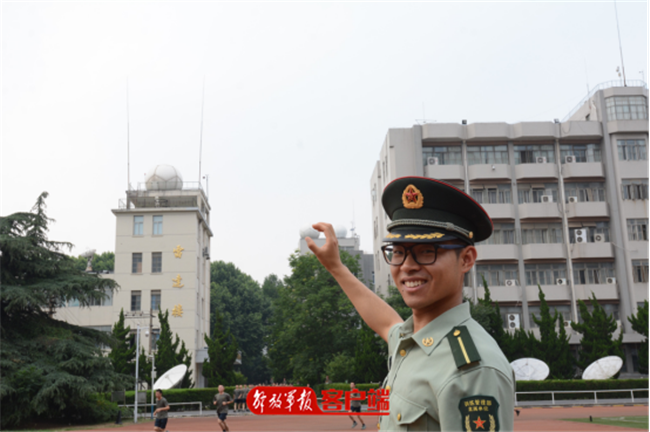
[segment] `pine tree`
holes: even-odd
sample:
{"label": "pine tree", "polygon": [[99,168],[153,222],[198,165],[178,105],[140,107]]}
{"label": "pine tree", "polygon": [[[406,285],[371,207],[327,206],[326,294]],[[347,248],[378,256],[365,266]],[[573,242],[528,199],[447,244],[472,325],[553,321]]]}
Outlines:
{"label": "pine tree", "polygon": [[[551,316],[550,309],[545,299],[545,295],[538,283],[538,288],[540,304],[540,317],[532,316],[533,320],[540,328],[541,344],[543,349],[539,351],[540,359],[544,361],[549,367],[550,371],[549,377],[552,379],[569,379],[573,377],[575,360],[570,350],[569,340],[564,327],[564,321],[562,315],[555,310],[553,316]],[[559,324],[560,334],[556,330],[556,324]]]}
{"label": "pine tree", "polygon": [[649,305],[648,300],[645,300],[643,306],[637,309],[637,314],[634,314],[627,319],[632,325],[633,330],[642,335],[645,336],[644,342],[640,345],[638,353],[638,358],[639,372],[646,374],[648,373],[648,331],[649,333],[648,321]]}
{"label": "pine tree", "polygon": [[203,375],[207,380],[207,387],[216,387],[219,385],[230,385],[235,384],[236,379],[234,369],[234,363],[237,357],[237,343],[229,330],[224,334],[223,327],[223,319],[217,308],[213,314],[213,318],[215,323],[211,337],[205,336],[205,341],[208,347],[208,354],[209,360],[205,361],[203,365]]}
{"label": "pine tree", "polygon": [[486,280],[483,277],[484,295],[484,299],[478,299],[479,304],[491,309],[492,311],[488,316],[488,326],[486,330],[494,339],[504,352],[508,351],[508,345],[510,341],[510,335],[504,330],[503,321],[498,303],[492,301],[489,288]]}
{"label": "pine tree", "polygon": [[135,343],[135,336],[130,334],[130,327],[124,327],[125,320],[122,308],[120,314],[118,321],[113,325],[112,334],[115,341],[108,356],[110,359],[114,369],[118,373],[133,375],[135,370],[135,354],[136,350]]}
{"label": "pine tree", "polygon": [[613,316],[606,314],[605,310],[598,302],[594,294],[592,292],[591,304],[593,309],[590,314],[587,306],[583,300],[578,301],[582,323],[578,323],[572,322],[571,325],[574,330],[582,334],[581,347],[577,364],[583,370],[593,362],[603,357],[615,355],[620,357],[624,360],[622,345],[623,331],[615,341],[612,337],[617,328],[617,324]]}
{"label": "pine tree", "polygon": [[117,286],[114,280],[83,272],[75,268],[75,260],[61,251],[73,247],[70,243],[47,240],[48,225],[54,221],[47,217],[45,200],[49,194],[43,192],[30,212],[21,212],[0,218],[0,282],[2,289],[0,296],[0,334],[2,339],[0,397],[2,401],[1,428],[14,428],[28,419],[66,419],[68,423],[108,420],[114,412],[108,404],[106,409],[99,408],[97,393],[126,387],[129,377],[114,372],[110,359],[101,355],[100,345],[111,345],[113,341],[110,335],[94,330],[73,325],[53,318],[56,308],[76,298],[82,308],[106,298],[107,292]]}
{"label": "pine tree", "polygon": [[178,388],[188,388],[193,387],[193,382],[191,378],[192,368],[191,356],[177,334],[173,340],[173,335],[168,320],[169,312],[167,309],[165,312],[159,311],[158,317],[160,325],[160,335],[158,339],[155,357],[155,364],[158,375],[159,376],[170,369],[180,364],[186,364],[188,368],[187,372]]}

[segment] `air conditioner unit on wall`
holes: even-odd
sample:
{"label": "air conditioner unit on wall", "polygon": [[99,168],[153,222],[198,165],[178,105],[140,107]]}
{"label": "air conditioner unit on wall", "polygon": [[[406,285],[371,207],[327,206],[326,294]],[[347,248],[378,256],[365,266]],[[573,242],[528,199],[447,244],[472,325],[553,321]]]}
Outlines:
{"label": "air conditioner unit on wall", "polygon": [[578,243],[586,243],[588,238],[588,230],[585,228],[580,228],[575,230],[575,242]]}
{"label": "air conditioner unit on wall", "polygon": [[506,280],[505,283],[505,285],[509,287],[516,286],[517,284],[517,280]]}
{"label": "air conditioner unit on wall", "polygon": [[572,332],[571,322],[573,322],[570,320],[565,320],[564,323],[564,327],[566,332],[568,333]]}
{"label": "air conditioner unit on wall", "polygon": [[576,161],[575,156],[571,155],[569,155],[565,157],[565,163],[575,163]]}
{"label": "air conditioner unit on wall", "polygon": [[553,196],[551,195],[542,195],[541,198],[541,202],[544,203],[549,203],[554,202],[553,200]]}
{"label": "air conditioner unit on wall", "polygon": [[559,285],[567,285],[567,279],[565,278],[559,278],[557,279],[556,280],[556,284]]}
{"label": "air conditioner unit on wall", "polygon": [[604,243],[605,241],[605,239],[604,234],[594,234],[594,242],[599,243]]}
{"label": "air conditioner unit on wall", "polygon": [[507,319],[507,324],[508,328],[512,329],[516,329],[520,328],[520,314],[516,313],[511,313],[513,314],[508,314]]}
{"label": "air conditioner unit on wall", "polygon": [[437,157],[428,157],[427,164],[430,165],[439,165],[439,158]]}
{"label": "air conditioner unit on wall", "polygon": [[568,196],[568,203],[577,203],[578,201],[578,197],[574,196],[570,196],[569,198]]}
{"label": "air conditioner unit on wall", "polygon": [[606,283],[609,284],[616,284],[616,278],[614,277],[607,277],[606,279]]}
{"label": "air conditioner unit on wall", "polygon": [[547,161],[546,157],[537,157],[536,159],[536,163],[547,163]]}

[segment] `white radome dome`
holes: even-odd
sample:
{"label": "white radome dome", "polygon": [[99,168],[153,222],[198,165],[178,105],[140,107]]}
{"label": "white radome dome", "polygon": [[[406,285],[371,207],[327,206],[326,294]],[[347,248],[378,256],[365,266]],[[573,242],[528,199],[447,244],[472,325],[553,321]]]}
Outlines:
{"label": "white radome dome", "polygon": [[181,173],[173,166],[161,164],[156,166],[148,171],[145,181],[147,190],[175,190],[182,189],[183,185],[183,181]]}
{"label": "white radome dome", "polygon": [[337,238],[346,238],[348,230],[347,229],[344,225],[337,225],[334,227],[335,233]]}
{"label": "white radome dome", "polygon": [[319,237],[320,233],[312,227],[310,225],[306,225],[300,229],[300,238],[303,239],[307,237],[309,237],[312,239],[316,239]]}

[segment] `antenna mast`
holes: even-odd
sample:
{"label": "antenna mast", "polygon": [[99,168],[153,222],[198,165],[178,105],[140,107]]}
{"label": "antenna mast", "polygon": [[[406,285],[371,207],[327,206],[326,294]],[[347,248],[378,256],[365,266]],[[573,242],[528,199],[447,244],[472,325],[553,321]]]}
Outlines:
{"label": "antenna mast", "polygon": [[203,78],[202,103],[201,116],[200,136],[200,140],[199,161],[199,186],[201,183],[201,169],[202,147],[202,139],[204,110],[205,88],[205,75]]}
{"label": "antenna mast", "polygon": [[[127,191],[130,190],[130,131],[130,125],[129,102],[129,88],[128,77],[127,75],[126,88],[126,97],[127,119]],[[128,201],[128,196],[127,199],[127,208],[129,208]]]}
{"label": "antenna mast", "polygon": [[616,18],[618,37],[619,43],[619,47],[621,59],[621,65],[623,77],[624,85],[626,88],[626,79],[624,65],[622,47],[620,34],[620,30],[618,17],[617,10],[616,0],[614,1]]}

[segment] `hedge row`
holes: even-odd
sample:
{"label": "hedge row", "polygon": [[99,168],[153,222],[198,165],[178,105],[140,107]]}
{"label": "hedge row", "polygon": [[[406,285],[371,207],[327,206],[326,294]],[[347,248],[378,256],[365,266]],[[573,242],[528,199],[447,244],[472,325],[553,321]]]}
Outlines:
{"label": "hedge row", "polygon": [[[563,391],[577,390],[582,391],[629,389],[648,389],[649,379],[627,379],[625,380],[555,380],[533,381],[518,381],[516,387],[518,392]],[[182,402],[202,402],[203,408],[212,410],[216,408],[212,403],[214,395],[219,391],[215,388],[203,388],[199,389],[172,389],[164,391],[164,396],[169,403]],[[322,384],[316,385],[314,389],[319,398],[323,389],[349,390],[350,386],[346,383],[333,383],[328,385]],[[555,400],[592,399],[592,394],[569,393],[555,395]],[[550,400],[552,395],[540,394],[524,395],[516,397],[520,401]],[[598,393],[598,398],[616,399],[631,397],[629,392]],[[379,388],[380,384],[376,383],[367,384],[361,383],[355,386],[359,391],[366,391]],[[171,411],[197,410],[197,405],[171,406]],[[126,391],[126,404],[133,404],[134,398],[134,391]],[[648,391],[636,391],[633,397],[648,398]],[[227,386],[224,391],[232,395],[234,391],[234,386]],[[146,391],[148,404],[151,399],[151,392]],[[106,399],[110,400],[110,395],[105,395]]]}

